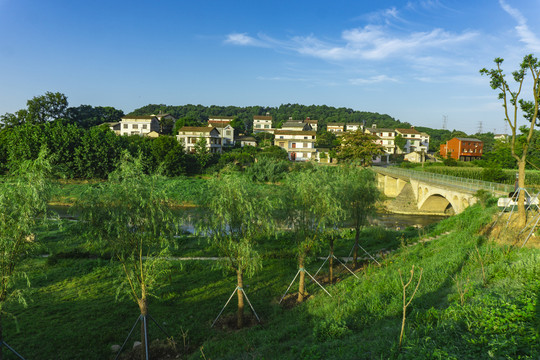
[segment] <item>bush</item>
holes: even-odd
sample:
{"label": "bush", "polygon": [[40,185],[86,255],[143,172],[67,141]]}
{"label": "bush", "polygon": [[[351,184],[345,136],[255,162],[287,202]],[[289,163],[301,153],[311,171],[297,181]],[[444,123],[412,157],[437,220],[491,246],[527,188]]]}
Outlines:
{"label": "bush", "polygon": [[502,169],[503,168],[497,167],[492,166],[490,167],[484,168],[482,171],[482,179],[485,181],[495,182],[499,183],[503,183],[507,181],[507,176]]}
{"label": "bush", "polygon": [[267,157],[261,157],[254,163],[246,169],[246,173],[253,181],[264,182],[276,182],[280,180],[284,177],[288,170],[289,166],[288,162]]}

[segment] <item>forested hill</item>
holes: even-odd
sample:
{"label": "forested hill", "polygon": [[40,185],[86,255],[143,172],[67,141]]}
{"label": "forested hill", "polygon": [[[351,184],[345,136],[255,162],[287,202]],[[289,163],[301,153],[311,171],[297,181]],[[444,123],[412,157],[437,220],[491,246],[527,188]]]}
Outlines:
{"label": "forested hill", "polygon": [[323,126],[330,122],[361,123],[365,121],[366,126],[370,126],[374,123],[383,128],[410,127],[410,123],[405,123],[395,119],[388,115],[376,113],[353,110],[349,108],[337,108],[324,105],[317,105],[283,104],[278,107],[248,106],[248,107],[225,106],[182,105],[177,106],[149,104],[133,111],[130,115],[145,115],[156,114],[160,111],[171,114],[176,118],[194,121],[203,121],[213,116],[226,116],[235,117],[242,121],[247,129],[252,129],[253,116],[258,115],[265,115],[268,113],[273,117],[274,123],[274,127],[280,127],[282,123],[291,117],[296,120],[308,118],[319,120],[319,126]]}

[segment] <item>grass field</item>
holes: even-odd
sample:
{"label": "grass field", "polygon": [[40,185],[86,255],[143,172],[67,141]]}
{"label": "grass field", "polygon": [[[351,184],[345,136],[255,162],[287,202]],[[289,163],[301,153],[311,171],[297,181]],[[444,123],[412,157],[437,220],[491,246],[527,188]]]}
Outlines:
{"label": "grass field", "polygon": [[[357,273],[359,280],[344,271],[335,285],[325,284],[332,297],[325,294],[315,285],[308,283],[308,290],[313,296],[306,302],[292,308],[281,307],[278,302],[298,269],[285,235],[266,240],[260,250],[263,255],[263,269],[244,282],[248,295],[263,324],[240,330],[226,329],[220,323],[214,328],[209,327],[235,287],[235,275],[217,269],[212,261],[170,261],[168,273],[150,301],[150,313],[175,339],[184,359],[358,359],[389,358],[412,359],[424,358],[459,359],[535,359],[539,358],[540,304],[540,249],[510,250],[491,241],[479,234],[496,210],[475,205],[463,213],[445,220],[426,230],[408,229],[402,233],[376,228],[368,229],[363,233],[361,245],[374,254],[380,249],[397,250],[381,260],[381,266],[367,265]],[[28,359],[111,359],[110,345],[121,344],[139,314],[137,305],[129,299],[117,296],[119,267],[108,259],[92,252],[79,238],[73,222],[63,220],[40,230],[42,246],[38,253],[23,264],[32,285],[26,290],[27,307],[11,303],[7,310],[16,316],[17,323],[4,315],[4,339]],[[401,322],[402,300],[399,270],[407,277],[412,266],[423,269],[423,276],[417,293],[408,310],[403,348],[397,348]],[[178,238],[178,247],[171,252],[175,256],[216,256],[216,251],[192,234]],[[352,245],[352,234],[336,241],[336,255],[347,256]],[[150,326],[150,338],[163,337],[156,326]],[[315,259],[306,268],[314,273],[322,261]],[[225,318],[235,312],[234,299],[224,313]],[[433,241],[411,245],[421,238],[436,237]],[[328,249],[321,249],[318,256],[326,256]],[[136,330],[129,346],[139,337]],[[10,353],[4,358],[15,359]]]}

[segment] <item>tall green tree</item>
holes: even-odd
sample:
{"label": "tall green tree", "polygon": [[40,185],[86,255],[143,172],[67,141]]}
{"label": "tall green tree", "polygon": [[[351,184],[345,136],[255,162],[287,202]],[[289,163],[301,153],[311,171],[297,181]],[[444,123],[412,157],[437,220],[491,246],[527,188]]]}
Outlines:
{"label": "tall green tree", "polygon": [[339,160],[349,162],[355,162],[359,163],[363,166],[369,166],[372,164],[373,158],[385,154],[382,148],[379,144],[375,143],[376,137],[372,135],[364,133],[359,130],[354,132],[345,132],[340,138],[341,146],[337,148],[337,156]]}
{"label": "tall green tree", "polygon": [[27,109],[28,113],[26,121],[30,123],[43,123],[65,117],[68,104],[66,95],[58,92],[47,92],[43,95],[35,97],[27,101]]}
{"label": "tall green tree", "polygon": [[195,152],[195,156],[199,165],[200,169],[201,173],[202,172],[204,168],[208,163],[210,161],[211,155],[207,147],[207,141],[205,138],[201,137],[196,143],[194,147]]}
{"label": "tall green tree", "polygon": [[[7,313],[5,309],[6,304],[12,301],[26,304],[21,289],[17,286],[21,278],[28,282],[27,276],[21,269],[22,264],[35,247],[38,241],[36,234],[36,226],[46,220],[47,204],[50,193],[50,183],[47,178],[51,168],[47,158],[47,150],[42,150],[36,160],[23,162],[14,177],[8,178],[0,184],[0,329],[0,342],[4,339],[2,332],[2,319]],[[2,357],[2,350],[4,346],[3,342],[0,346],[0,360]]]}
{"label": "tall green tree", "polygon": [[75,176],[79,178],[88,178],[105,179],[111,172],[115,170],[120,156],[121,148],[119,148],[119,143],[122,139],[109,130],[105,130],[98,128],[92,128],[84,133],[80,141],[80,145],[75,150],[74,156]]}
{"label": "tall green tree", "polygon": [[300,277],[297,302],[302,302],[306,296],[305,287],[305,267],[308,256],[316,249],[320,248],[329,229],[333,229],[343,216],[343,212],[340,203],[334,196],[333,184],[329,170],[323,167],[314,168],[290,173],[284,184],[282,194],[285,207],[286,221],[285,225],[289,227],[293,235],[294,246],[296,251]]}
{"label": "tall green tree", "polygon": [[357,263],[359,243],[359,237],[361,229],[367,222],[367,217],[375,212],[376,203],[380,198],[380,192],[377,187],[375,173],[369,169],[364,169],[354,166],[343,166],[336,169],[336,199],[340,201],[341,205],[345,213],[344,221],[352,221],[355,232],[355,241],[353,249],[353,267],[357,268]]}
{"label": "tall green tree", "polygon": [[167,269],[165,257],[168,253],[169,247],[173,245],[173,236],[176,231],[175,220],[167,204],[159,176],[144,175],[141,160],[130,156],[127,151],[123,153],[119,168],[111,174],[108,181],[90,189],[77,203],[75,207],[80,216],[83,231],[88,238],[91,246],[95,246],[104,251],[110,252],[113,256],[112,266],[119,271],[123,286],[118,290],[129,295],[139,305],[141,325],[141,343],[145,349],[146,330],[145,326],[149,305],[148,301],[154,289],[160,285],[160,279]]}
{"label": "tall green tree", "polygon": [[245,177],[232,173],[212,178],[209,182],[204,203],[204,207],[208,214],[200,224],[200,232],[208,237],[209,243],[217,248],[225,260],[219,263],[222,267],[235,273],[237,277],[237,296],[238,300],[237,323],[238,329],[244,326],[244,301],[243,292],[244,276],[250,276],[262,267],[261,259],[256,247],[257,241],[270,235],[275,229],[273,220],[274,202],[264,193],[262,188],[256,185]]}
{"label": "tall green tree", "polygon": [[[510,140],[511,152],[518,165],[518,185],[520,189],[525,189],[525,168],[527,164],[527,160],[528,152],[534,132],[535,125],[540,126],[538,115],[540,100],[540,62],[531,54],[525,56],[518,70],[513,72],[512,76],[515,83],[516,89],[512,89],[505,77],[502,67],[503,59],[499,58],[494,59],[497,68],[489,70],[485,68],[481,69],[480,73],[489,77],[492,89],[499,91],[498,96],[503,103],[505,120],[511,128],[512,134]],[[517,226],[524,227],[526,223],[525,196],[524,192],[520,190],[518,201],[518,221]],[[520,109],[528,127],[528,131],[523,143],[519,145],[517,129],[519,129],[518,118],[521,118]],[[525,80],[529,73],[531,77],[531,91],[529,100],[522,99],[522,93]]]}

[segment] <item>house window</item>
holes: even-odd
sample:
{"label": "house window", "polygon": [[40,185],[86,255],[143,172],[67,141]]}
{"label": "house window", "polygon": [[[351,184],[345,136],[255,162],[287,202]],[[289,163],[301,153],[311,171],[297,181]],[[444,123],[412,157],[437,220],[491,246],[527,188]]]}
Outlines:
{"label": "house window", "polygon": [[231,131],[229,130],[227,130],[226,133],[227,136],[230,136],[231,135]]}
{"label": "house window", "polygon": [[147,124],[143,124],[142,127],[142,129],[147,129]]}
{"label": "house window", "polygon": [[123,124],[123,128],[126,129],[128,129],[128,124]]}
{"label": "house window", "polygon": [[279,142],[279,146],[283,148],[285,147],[285,142]]}
{"label": "house window", "polygon": [[264,128],[267,129],[269,128],[269,125],[264,125]]}
{"label": "house window", "polygon": [[138,129],[138,124],[133,124],[132,127],[134,129]]}
{"label": "house window", "polygon": [[261,128],[261,125],[260,124],[256,124],[255,127],[257,128]]}
{"label": "house window", "polygon": [[281,136],[278,138],[283,139],[284,139],[284,136]]}

